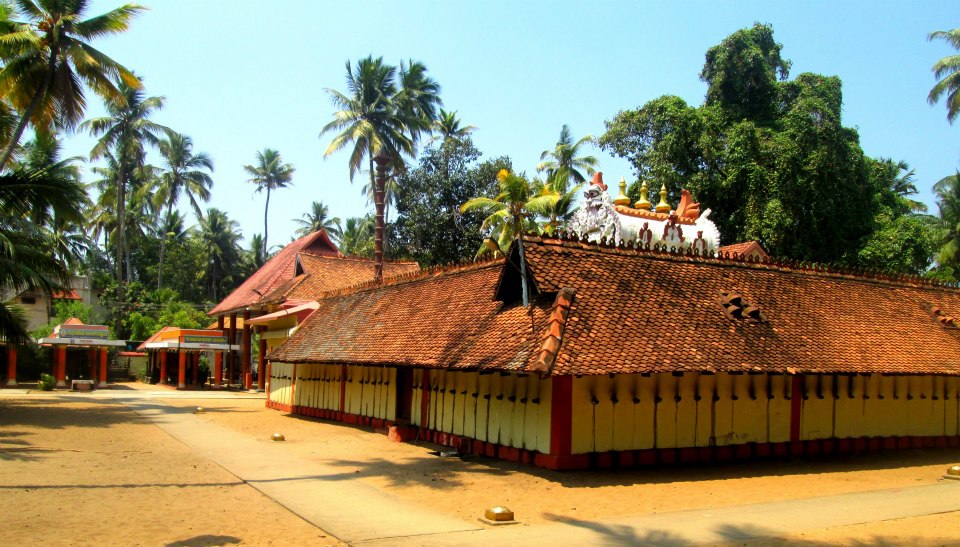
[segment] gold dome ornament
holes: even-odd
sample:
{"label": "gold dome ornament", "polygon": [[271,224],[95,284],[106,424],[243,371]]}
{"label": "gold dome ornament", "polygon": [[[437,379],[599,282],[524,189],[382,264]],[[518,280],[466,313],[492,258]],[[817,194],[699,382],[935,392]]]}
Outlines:
{"label": "gold dome ornament", "polygon": [[277,432],[272,435],[271,438],[272,441],[285,441],[285,436],[281,433]]}
{"label": "gold dome ornament", "polygon": [[480,521],[493,526],[501,525],[518,524],[519,522],[514,519],[514,512],[503,506],[495,506],[486,510],[483,517],[480,517]]}
{"label": "gold dome ornament", "polygon": [[194,414],[201,414],[205,413],[205,408],[201,406],[199,406],[194,410]]}
{"label": "gold dome ornament", "polygon": [[625,178],[621,177],[619,184],[619,194],[614,201],[615,205],[629,206],[630,202],[630,198],[626,194],[626,183]]}
{"label": "gold dome ornament", "polygon": [[659,193],[660,197],[660,202],[656,205],[655,210],[659,213],[667,213],[671,210],[671,206],[666,202],[667,190],[665,184],[663,184]]}
{"label": "gold dome ornament", "polygon": [[944,474],[944,478],[958,480],[960,480],[960,465],[955,465],[948,468],[945,476]]}
{"label": "gold dome ornament", "polygon": [[646,181],[643,181],[640,190],[641,198],[634,204],[634,208],[646,210],[651,210],[652,204],[648,198],[648,187]]}

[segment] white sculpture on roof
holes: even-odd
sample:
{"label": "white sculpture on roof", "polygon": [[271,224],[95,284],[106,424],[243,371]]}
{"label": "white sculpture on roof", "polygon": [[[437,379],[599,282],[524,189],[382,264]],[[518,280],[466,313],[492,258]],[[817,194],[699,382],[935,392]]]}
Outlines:
{"label": "white sculpture on roof", "polygon": [[675,211],[666,202],[666,187],[660,190],[661,201],[654,207],[647,199],[647,188],[645,182],[641,190],[641,199],[631,208],[629,198],[625,195],[626,183],[621,179],[620,194],[616,200],[611,200],[602,178],[602,173],[596,173],[593,180],[584,193],[584,199],[568,226],[569,231],[596,244],[604,237],[609,242],[631,242],[642,248],[651,248],[658,243],[668,250],[685,251],[690,250],[701,255],[718,250],[721,237],[716,226],[709,218],[710,209],[701,213],[688,190],[682,190],[680,203]]}

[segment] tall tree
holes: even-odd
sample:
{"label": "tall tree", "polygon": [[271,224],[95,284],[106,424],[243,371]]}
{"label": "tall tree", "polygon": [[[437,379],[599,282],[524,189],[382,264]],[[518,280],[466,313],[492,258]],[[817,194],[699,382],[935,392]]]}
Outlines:
{"label": "tall tree", "polygon": [[159,140],[158,147],[163,159],[162,173],[156,180],[157,184],[154,190],[153,199],[155,207],[159,209],[166,206],[168,216],[178,202],[181,194],[186,195],[197,218],[201,219],[203,214],[199,202],[207,202],[210,198],[213,181],[208,172],[214,172],[213,160],[204,152],[194,153],[192,138],[178,133],[171,133],[168,138]]}
{"label": "tall tree", "polygon": [[372,216],[368,215],[364,217],[353,217],[346,220],[341,230],[340,251],[346,256],[372,258],[374,250],[374,241],[375,222]]}
{"label": "tall tree", "polygon": [[581,156],[581,150],[585,145],[594,143],[594,139],[592,135],[585,136],[575,142],[568,126],[564,124],[557,142],[553,150],[544,150],[540,157],[541,162],[537,166],[537,172],[546,172],[548,183],[558,192],[565,193],[571,181],[574,185],[583,183],[587,180],[583,173],[593,175],[599,164],[596,158],[592,156]]}
{"label": "tall tree", "polygon": [[503,157],[479,163],[481,155],[467,136],[460,140],[437,141],[437,145],[429,146],[420,156],[418,166],[399,176],[397,180],[397,217],[393,224],[396,245],[391,245],[392,255],[412,258],[423,266],[460,262],[471,257],[484,240],[480,229],[484,216],[476,212],[460,213],[459,207],[473,196],[496,195],[498,189],[496,175],[501,169],[511,169],[510,159]]}
{"label": "tall tree", "polygon": [[109,103],[123,104],[125,95],[114,83],[118,80],[134,89],[142,85],[130,71],[88,43],[90,39],[121,33],[128,29],[130,21],[145,9],[137,4],[127,4],[104,14],[83,20],[88,6],[88,0],[15,0],[16,12],[26,20],[15,23],[11,31],[0,38],[0,55],[6,63],[0,74],[0,96],[5,96],[20,114],[20,119],[10,139],[0,155],[0,169],[5,167],[29,122],[41,133],[55,126],[71,129],[82,119],[86,104],[82,84],[86,85]]}
{"label": "tall tree", "polygon": [[[928,100],[931,105],[936,104],[945,94],[946,98],[947,117],[951,125],[960,113],[960,54],[955,54],[943,58],[936,62],[932,68],[935,77],[938,81],[931,90],[928,96]],[[933,32],[928,36],[929,40],[941,39],[947,42],[956,50],[960,50],[960,28],[951,30]]]}
{"label": "tall tree", "polygon": [[231,280],[230,276],[238,267],[241,254],[239,243],[241,236],[239,232],[239,225],[236,221],[229,219],[225,212],[215,208],[209,208],[206,214],[199,224],[199,237],[206,251],[206,261],[202,277],[206,283],[208,298],[213,302],[219,301],[222,295],[226,293]]}
{"label": "tall tree", "polygon": [[326,89],[337,109],[334,119],[322,128],[321,136],[330,132],[338,132],[326,150],[325,157],[341,149],[352,146],[349,164],[350,179],[366,163],[375,197],[375,258],[378,262],[375,271],[382,276],[385,218],[385,187],[375,178],[374,158],[381,155],[389,161],[388,168],[397,174],[404,171],[403,155],[413,156],[416,145],[422,135],[430,132],[440,103],[439,85],[426,75],[426,67],[420,62],[401,63],[400,70],[383,62],[382,58],[369,56],[358,62],[355,68],[347,61],[347,92],[343,93],[330,89]]}
{"label": "tall tree", "polygon": [[293,174],[295,170],[291,164],[283,163],[279,151],[267,148],[257,154],[257,160],[255,165],[247,165],[243,168],[252,177],[247,181],[256,185],[256,192],[266,191],[266,198],[264,218],[263,253],[267,255],[268,243],[268,211],[271,191],[276,189],[285,188],[291,184]]}
{"label": "tall tree", "polygon": [[468,138],[477,128],[471,125],[462,125],[461,121],[457,116],[457,111],[448,112],[440,108],[439,113],[434,123],[434,130],[436,134],[432,139],[439,139],[446,143],[454,141],[462,142]]}
{"label": "tall tree", "polygon": [[340,218],[330,216],[328,206],[321,202],[314,201],[311,205],[311,209],[300,219],[292,219],[301,226],[296,231],[297,234],[302,236],[324,229],[329,236],[336,240],[340,238]]}

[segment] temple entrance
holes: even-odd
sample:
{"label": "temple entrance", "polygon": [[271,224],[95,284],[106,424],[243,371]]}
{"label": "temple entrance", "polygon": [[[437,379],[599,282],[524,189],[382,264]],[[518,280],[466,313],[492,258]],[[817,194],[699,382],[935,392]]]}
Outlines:
{"label": "temple entrance", "polygon": [[411,418],[411,410],[413,394],[413,370],[407,367],[398,367],[396,379],[397,391],[397,406],[395,414],[397,421],[409,422]]}

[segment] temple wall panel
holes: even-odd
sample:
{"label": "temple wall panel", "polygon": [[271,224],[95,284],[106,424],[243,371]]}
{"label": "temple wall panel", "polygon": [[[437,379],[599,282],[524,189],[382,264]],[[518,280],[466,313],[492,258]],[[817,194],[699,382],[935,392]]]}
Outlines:
{"label": "temple wall panel", "polygon": [[422,405],[424,373],[424,369],[414,369],[412,376],[412,387],[411,408],[411,423],[419,427],[423,427]]}
{"label": "temple wall panel", "polygon": [[694,446],[701,447],[711,446],[713,442],[714,401],[716,385],[716,375],[698,375],[698,379],[696,389],[696,412],[697,420]]}
{"label": "temple wall panel", "polygon": [[672,448],[677,447],[677,414],[678,378],[670,374],[658,374],[657,379],[655,442],[657,448]]}
{"label": "temple wall panel", "polygon": [[278,362],[273,362],[271,365],[270,388],[269,399],[277,404],[292,405],[291,390],[293,364]]}
{"label": "temple wall panel", "polygon": [[695,373],[686,373],[678,379],[676,400],[677,414],[677,427],[676,440],[677,446],[696,446],[696,436],[698,419],[697,412],[697,386],[700,375]]}
{"label": "temple wall panel", "polygon": [[634,442],[634,401],[636,393],[636,382],[632,376],[622,375],[616,375],[613,380],[613,449],[618,451],[631,449]]}
{"label": "temple wall panel", "polygon": [[732,375],[724,372],[720,372],[715,375],[715,390],[713,415],[714,419],[713,437],[715,446],[724,446],[736,443],[736,433],[733,427],[733,392],[734,388]]}
{"label": "temple wall panel", "polygon": [[767,385],[767,375],[747,374],[733,375],[732,427],[735,433],[733,438],[737,444],[754,442],[759,443],[768,442]]}
{"label": "temple wall panel", "polygon": [[943,379],[945,396],[944,401],[944,427],[946,435],[960,435],[960,427],[957,426],[960,424],[960,378],[956,377],[947,377]]}
{"label": "temple wall panel", "polygon": [[475,433],[474,438],[487,442],[489,441],[489,414],[491,395],[491,383],[493,375],[489,374],[478,375],[477,384],[477,401],[475,419]]}
{"label": "temple wall panel", "polygon": [[769,376],[769,386],[767,407],[769,417],[767,426],[769,442],[774,443],[786,442],[790,440],[791,414],[791,380],[789,376],[779,374]]}
{"label": "temple wall panel", "polygon": [[802,395],[803,397],[800,426],[800,440],[805,440],[831,438],[833,433],[834,399],[832,395],[832,376],[824,375],[803,375]]}

